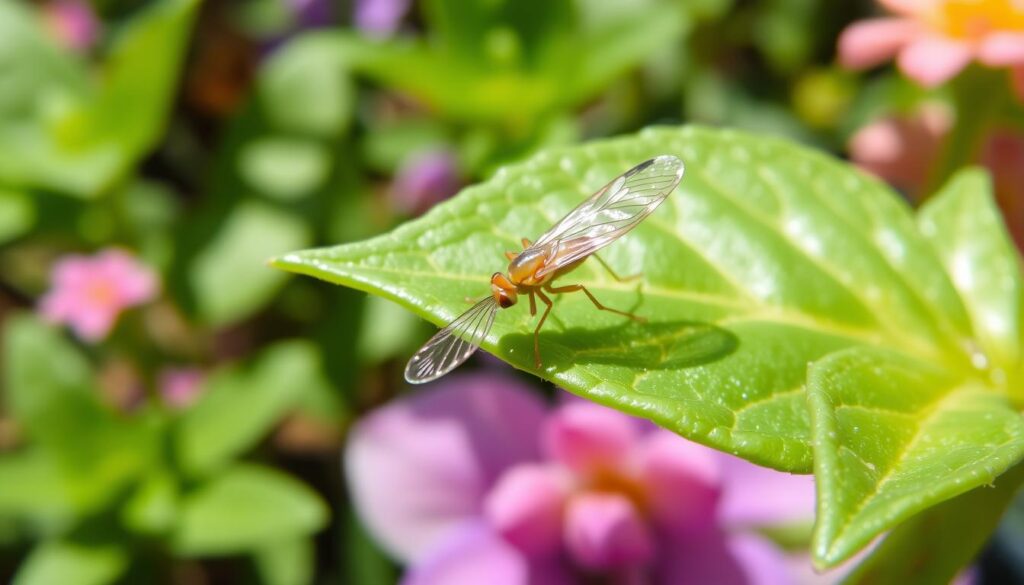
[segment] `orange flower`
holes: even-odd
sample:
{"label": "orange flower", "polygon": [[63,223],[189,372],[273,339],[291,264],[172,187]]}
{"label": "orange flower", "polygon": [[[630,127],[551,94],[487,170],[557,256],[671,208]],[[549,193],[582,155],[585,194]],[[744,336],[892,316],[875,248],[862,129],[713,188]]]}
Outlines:
{"label": "orange flower", "polygon": [[900,70],[923,86],[932,87],[951,79],[973,60],[990,67],[1007,67],[1011,69],[1015,91],[1024,99],[1024,0],[878,0],[881,4],[897,16],[871,19],[855,23],[845,30],[839,40],[839,59],[844,66],[855,69],[871,67],[895,57]]}

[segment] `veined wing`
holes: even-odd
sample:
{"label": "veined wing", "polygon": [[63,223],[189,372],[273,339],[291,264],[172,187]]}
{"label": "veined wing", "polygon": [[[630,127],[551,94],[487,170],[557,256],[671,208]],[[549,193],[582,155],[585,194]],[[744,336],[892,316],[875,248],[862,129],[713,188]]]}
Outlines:
{"label": "veined wing", "polygon": [[549,247],[552,259],[536,275],[542,276],[586,257],[625,234],[656,209],[677,186],[684,172],[684,163],[673,155],[662,155],[639,164],[615,179],[578,206],[534,243],[530,249]]}
{"label": "veined wing", "polygon": [[498,305],[492,296],[488,296],[474,305],[427,341],[408,362],[404,374],[407,381],[414,384],[429,382],[446,374],[464,362],[477,350],[492,326]]}

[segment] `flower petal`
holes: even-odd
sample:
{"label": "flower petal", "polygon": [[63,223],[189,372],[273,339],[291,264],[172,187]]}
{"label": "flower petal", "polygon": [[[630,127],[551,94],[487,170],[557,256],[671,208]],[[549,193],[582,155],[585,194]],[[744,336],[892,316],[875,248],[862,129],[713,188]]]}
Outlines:
{"label": "flower petal", "polygon": [[357,28],[372,36],[383,37],[392,36],[398,29],[404,16],[408,11],[410,4],[410,0],[356,0],[354,22]]}
{"label": "flower petal", "polygon": [[402,580],[402,585],[477,585],[481,583],[493,585],[571,585],[573,581],[566,568],[556,560],[543,562],[532,562],[518,550],[493,533],[484,523],[471,521],[460,526],[426,555],[422,561],[412,566]]}
{"label": "flower petal", "polygon": [[901,50],[898,56],[899,67],[907,76],[925,87],[935,87],[956,76],[971,60],[973,53],[971,46],[967,43],[937,36],[929,36],[915,40]]}
{"label": "flower petal", "polygon": [[727,526],[766,526],[784,524],[810,523],[814,520],[815,488],[813,475],[794,475],[762,467],[730,455],[719,454],[723,467],[723,497],[720,509],[720,517]]}
{"label": "flower petal", "polygon": [[507,541],[532,557],[552,556],[560,550],[562,534],[562,517],[564,505],[570,489],[570,479],[560,467],[549,465],[522,464],[511,469],[502,476],[484,503],[484,513],[492,528]]}
{"label": "flower petal", "polygon": [[712,583],[719,585],[774,585],[794,583],[795,579],[788,566],[786,557],[781,550],[765,539],[752,535],[728,535],[718,533],[708,537],[676,544],[673,554],[663,555],[657,582],[666,585],[702,585]]}
{"label": "flower petal", "polygon": [[852,136],[848,146],[852,160],[860,167],[888,181],[909,194],[912,198],[922,190],[935,163],[943,141],[952,123],[952,114],[943,106],[936,104],[925,104],[910,118],[885,118],[875,121],[860,129]]}
{"label": "flower petal", "polygon": [[655,557],[655,543],[650,529],[631,500],[618,493],[591,492],[572,497],[566,510],[565,527],[565,544],[572,558],[579,566],[593,570],[618,569],[645,565]]}
{"label": "flower petal", "polygon": [[659,430],[648,436],[641,448],[639,470],[641,481],[644,487],[652,520],[662,530],[670,534],[693,536],[702,534],[715,528],[717,503],[720,495],[721,475],[719,454],[711,449],[686,440],[667,431]]}
{"label": "flower petal", "polygon": [[575,471],[585,473],[610,468],[619,468],[634,447],[639,435],[638,427],[631,418],[612,409],[587,402],[570,402],[559,408],[547,422],[543,430],[542,443],[546,455]]}
{"label": "flower petal", "polygon": [[372,413],[357,424],[351,433],[346,453],[346,474],[357,510],[369,530],[389,553],[404,561],[417,559],[455,525],[481,514],[483,498],[503,471],[513,465],[538,459],[538,448],[533,438],[538,436],[545,413],[545,405],[529,388],[507,378],[491,374],[451,376],[436,384],[435,388],[395,402]]}
{"label": "flower petal", "polygon": [[997,32],[989,35],[982,41],[978,49],[978,58],[984,64],[995,67],[1007,66],[1024,65],[1024,33],[1004,32]]}
{"label": "flower petal", "polygon": [[849,26],[841,33],[838,43],[838,55],[842,66],[853,69],[863,69],[878,65],[894,57],[905,46],[914,40],[921,32],[920,26],[910,19],[896,18],[879,18],[857,22]]}
{"label": "flower petal", "polygon": [[919,16],[935,8],[942,0],[879,0],[879,3],[888,10],[894,13],[909,16]]}

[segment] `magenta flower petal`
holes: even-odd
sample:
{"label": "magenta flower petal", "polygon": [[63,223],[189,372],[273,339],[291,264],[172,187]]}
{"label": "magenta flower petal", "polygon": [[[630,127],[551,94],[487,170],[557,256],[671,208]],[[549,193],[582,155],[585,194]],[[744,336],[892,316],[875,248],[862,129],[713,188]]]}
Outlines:
{"label": "magenta flower petal", "polygon": [[892,58],[921,32],[919,25],[912,20],[900,18],[878,18],[858,22],[851,25],[844,30],[839,38],[838,47],[839,60],[844,67],[855,69],[862,69],[878,65]]}
{"label": "magenta flower petal", "polygon": [[633,419],[614,410],[591,403],[573,401],[562,406],[548,420],[543,431],[542,442],[545,453],[549,458],[564,464],[570,469],[582,473],[618,468],[636,445],[639,435],[639,430]]}
{"label": "magenta flower petal", "polygon": [[645,439],[640,456],[640,475],[642,483],[645,487],[651,519],[664,531],[675,536],[702,534],[714,528],[716,520],[716,509],[720,494],[721,475],[719,454],[711,449],[686,440],[667,431],[660,430],[654,432]]}
{"label": "magenta flower petal", "polygon": [[720,509],[720,517],[726,526],[765,526],[783,524],[811,523],[814,517],[815,491],[813,475],[794,475],[759,466],[736,457],[719,454],[723,469],[723,497]]}
{"label": "magenta flower petal", "polygon": [[450,376],[433,388],[379,409],[357,423],[350,436],[346,454],[346,473],[356,507],[368,529],[389,552],[401,560],[416,560],[454,526],[480,514],[484,497],[504,470],[520,463],[537,460],[539,456],[536,441],[545,413],[544,404],[529,388],[501,376],[488,374]]}
{"label": "magenta flower petal", "polygon": [[647,524],[632,501],[621,494],[613,493],[591,492],[574,496],[567,506],[564,531],[566,547],[576,564],[587,569],[596,570],[617,569],[647,565],[655,556],[655,542]]}
{"label": "magenta flower petal", "polygon": [[995,67],[1024,65],[1024,33],[1004,32],[995,32],[983,39],[978,49],[978,58],[984,64]]}
{"label": "magenta flower petal", "polygon": [[565,502],[570,490],[570,479],[561,468],[549,465],[525,464],[514,467],[505,473],[488,495],[484,505],[484,515],[496,532],[507,541],[532,557],[549,557],[560,551],[562,535],[562,516]]}
{"label": "magenta flower petal", "polygon": [[925,87],[935,87],[956,76],[971,60],[973,53],[971,46],[964,42],[936,36],[926,36],[912,42],[901,50],[898,56],[899,67],[907,76]]}
{"label": "magenta flower petal", "polygon": [[439,546],[428,552],[423,561],[415,565],[403,579],[402,585],[571,585],[574,581],[564,566],[556,561],[534,562],[491,531],[483,522],[468,522],[458,527]]}
{"label": "magenta flower petal", "polygon": [[731,536],[720,533],[714,533],[704,538],[678,543],[674,550],[662,555],[658,583],[666,585],[702,585],[706,584],[725,585],[776,585],[794,583],[794,577],[788,565],[786,556],[770,542],[760,537],[751,535],[737,535]]}

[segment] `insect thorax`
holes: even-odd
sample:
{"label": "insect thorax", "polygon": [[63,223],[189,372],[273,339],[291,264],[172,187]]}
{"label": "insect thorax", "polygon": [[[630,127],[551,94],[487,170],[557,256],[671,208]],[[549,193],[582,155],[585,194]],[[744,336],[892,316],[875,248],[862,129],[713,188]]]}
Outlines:
{"label": "insect thorax", "polygon": [[511,280],[517,284],[532,286],[539,284],[544,279],[536,279],[535,276],[538,271],[545,266],[552,256],[553,246],[550,244],[544,246],[525,250],[513,259],[508,266],[508,273]]}

